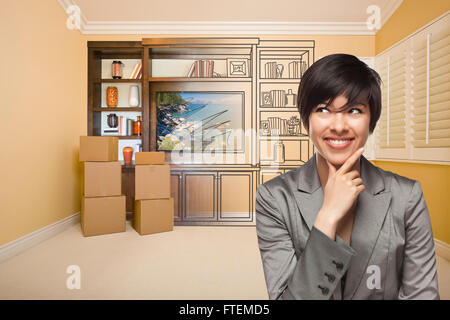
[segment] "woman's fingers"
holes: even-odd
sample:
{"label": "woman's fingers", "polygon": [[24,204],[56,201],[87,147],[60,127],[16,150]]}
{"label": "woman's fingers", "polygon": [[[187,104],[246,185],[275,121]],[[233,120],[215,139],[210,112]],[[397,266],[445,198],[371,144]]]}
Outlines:
{"label": "woman's fingers", "polygon": [[360,177],[360,173],[356,170],[353,170],[349,172],[342,176],[346,179],[352,180],[358,177]]}
{"label": "woman's fingers", "polygon": [[364,181],[360,178],[355,178],[357,179],[353,179],[352,182],[355,186],[358,186],[362,184],[363,182]]}
{"label": "woman's fingers", "polygon": [[358,194],[365,190],[365,186],[362,184],[360,185],[359,185],[356,187],[357,191]]}
{"label": "woman's fingers", "polygon": [[364,150],[364,148],[360,148],[346,160],[342,166],[337,171],[337,173],[341,173],[343,174],[347,173],[348,170],[350,170],[359,158],[363,152]]}

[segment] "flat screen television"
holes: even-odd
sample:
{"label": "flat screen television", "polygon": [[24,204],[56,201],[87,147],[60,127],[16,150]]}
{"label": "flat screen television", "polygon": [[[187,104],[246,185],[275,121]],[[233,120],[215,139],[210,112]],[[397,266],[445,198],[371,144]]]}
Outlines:
{"label": "flat screen television", "polygon": [[157,149],[161,151],[181,150],[193,152],[199,152],[210,151],[229,152],[244,151],[244,92],[237,91],[215,92],[201,92],[161,91],[156,93],[157,113]]}

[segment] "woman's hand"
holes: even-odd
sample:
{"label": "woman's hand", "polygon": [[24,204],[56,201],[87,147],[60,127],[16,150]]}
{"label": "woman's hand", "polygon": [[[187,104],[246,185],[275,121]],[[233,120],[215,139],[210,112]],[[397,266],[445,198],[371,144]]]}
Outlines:
{"label": "woman's hand", "polygon": [[336,230],[338,224],[346,215],[355,203],[359,194],[365,189],[363,182],[358,171],[356,170],[349,171],[360,157],[364,150],[361,148],[351,155],[338,170],[331,164],[327,160],[328,168],[329,169],[327,182],[324,188],[324,199],[322,207],[318,214],[314,225],[331,238],[334,239]]}

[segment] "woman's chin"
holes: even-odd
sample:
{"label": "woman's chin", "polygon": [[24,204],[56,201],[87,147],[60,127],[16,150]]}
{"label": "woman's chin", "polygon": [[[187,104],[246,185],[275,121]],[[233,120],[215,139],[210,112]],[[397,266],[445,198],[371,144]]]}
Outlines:
{"label": "woman's chin", "polygon": [[346,162],[344,161],[332,161],[328,160],[329,163],[338,168],[344,164]]}
{"label": "woman's chin", "polygon": [[326,155],[325,159],[331,164],[338,167],[344,164],[348,157],[347,155]]}
{"label": "woman's chin", "polygon": [[347,160],[356,150],[351,152],[329,152],[327,149],[327,152],[320,151],[318,152],[319,154],[322,158],[327,160],[328,162],[336,167],[339,167],[343,165]]}

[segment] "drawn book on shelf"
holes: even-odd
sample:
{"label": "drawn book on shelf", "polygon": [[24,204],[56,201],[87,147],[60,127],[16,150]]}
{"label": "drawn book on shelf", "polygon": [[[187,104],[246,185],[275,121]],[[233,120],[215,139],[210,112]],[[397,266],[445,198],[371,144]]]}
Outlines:
{"label": "drawn book on shelf", "polygon": [[301,78],[303,74],[306,70],[307,66],[305,61],[293,61],[289,63],[288,67],[289,73],[289,78]]}

